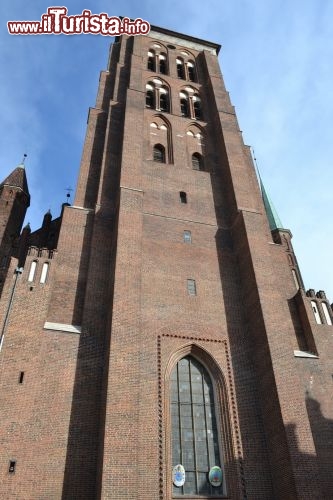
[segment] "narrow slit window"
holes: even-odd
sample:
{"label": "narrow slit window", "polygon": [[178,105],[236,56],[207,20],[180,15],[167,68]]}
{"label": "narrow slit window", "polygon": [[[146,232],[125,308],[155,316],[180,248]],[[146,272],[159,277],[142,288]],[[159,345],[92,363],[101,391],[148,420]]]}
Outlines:
{"label": "narrow slit window", "polygon": [[194,279],[187,279],[187,290],[189,295],[191,296],[195,296],[196,294],[196,283]]}
{"label": "narrow slit window", "polygon": [[45,283],[47,278],[49,265],[48,263],[44,263],[42,269],[40,281],[40,283],[44,284]]}
{"label": "narrow slit window", "polygon": [[188,72],[188,76],[190,81],[195,82],[196,80],[195,73],[194,64],[190,62],[187,63]]}
{"label": "narrow slit window", "polygon": [[154,108],[154,91],[150,89],[149,88],[146,92],[146,107],[149,108]]}
{"label": "narrow slit window", "polygon": [[322,306],[325,318],[328,325],[332,325],[332,320],[326,303],[324,302],[321,303]]}
{"label": "narrow slit window", "polygon": [[194,101],[193,105],[194,111],[194,115],[196,119],[200,119],[202,118],[201,103],[198,97]]}
{"label": "narrow slit window", "polygon": [[12,460],[9,463],[9,467],[8,472],[11,473],[15,473],[16,463],[16,461]]}
{"label": "narrow slit window", "polygon": [[177,65],[177,75],[179,79],[185,79],[185,76],[184,63],[181,59],[177,59],[176,61]]}
{"label": "narrow slit window", "polygon": [[161,54],[159,57],[159,72],[162,74],[167,74],[166,56]]}
{"label": "narrow slit window", "polygon": [[186,117],[190,116],[189,115],[189,111],[188,100],[186,98],[182,98],[180,101],[181,112],[181,116]]}
{"label": "narrow slit window", "polygon": [[155,71],[155,56],[153,52],[149,51],[148,53],[147,68],[148,70]]}
{"label": "narrow slit window", "polygon": [[36,261],[32,261],[30,268],[29,274],[28,277],[28,282],[33,282],[34,280],[37,264],[37,262]]}
{"label": "narrow slit window", "polygon": [[317,305],[315,301],[311,301],[311,304],[314,316],[317,324],[322,324],[322,321],[318,310]]}
{"label": "narrow slit window", "polygon": [[21,371],[19,377],[19,384],[22,384],[24,379],[24,372]]}
{"label": "narrow slit window", "polygon": [[181,203],[186,204],[187,202],[187,196],[186,192],[181,191],[179,194],[180,194],[180,199]]}
{"label": "narrow slit window", "polygon": [[296,289],[298,290],[300,288],[299,285],[298,278],[295,270],[293,269],[292,268],[292,273],[294,280]]}
{"label": "narrow slit window", "polygon": [[187,230],[185,230],[183,234],[183,239],[185,243],[192,243],[191,231]]}
{"label": "narrow slit window", "polygon": [[198,153],[194,153],[192,156],[192,166],[193,170],[203,170],[203,163],[202,156]]}
{"label": "narrow slit window", "polygon": [[153,153],[153,158],[155,162],[164,163],[165,163],[165,149],[163,145],[159,144],[158,144],[154,146]]}
{"label": "narrow slit window", "polygon": [[169,112],[169,101],[168,94],[166,91],[162,92],[163,89],[161,89],[160,98],[160,110],[165,112]]}

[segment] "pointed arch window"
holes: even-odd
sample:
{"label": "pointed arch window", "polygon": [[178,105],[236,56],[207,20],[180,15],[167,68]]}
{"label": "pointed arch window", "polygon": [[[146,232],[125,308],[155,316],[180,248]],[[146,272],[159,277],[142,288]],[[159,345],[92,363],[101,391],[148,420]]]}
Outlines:
{"label": "pointed arch window", "polygon": [[149,108],[154,109],[165,112],[170,112],[170,107],[169,90],[167,86],[162,84],[162,81],[157,78],[150,82],[146,83],[146,107]]}
{"label": "pointed arch window", "polygon": [[156,144],[153,149],[153,157],[154,161],[161,163],[165,163],[165,150],[164,146],[160,144]]}
{"label": "pointed arch window", "polygon": [[213,487],[208,480],[209,470],[214,466],[222,467],[213,386],[209,373],[202,364],[190,355],[181,359],[174,368],[171,374],[171,427],[172,449],[172,467],[182,463],[186,472],[186,477],[184,485],[180,487],[173,486],[173,495],[178,496],[190,495],[217,496],[222,496],[225,492],[224,485]]}
{"label": "pointed arch window", "polygon": [[195,67],[195,63],[193,59],[189,59],[189,57],[194,57],[184,51],[181,52],[181,58],[180,56],[176,58],[177,71],[177,75],[179,79],[195,82],[197,81],[197,76]]}
{"label": "pointed arch window", "polygon": [[168,74],[167,54],[163,52],[161,53],[159,49],[161,49],[161,46],[157,44],[154,44],[155,51],[153,48],[149,49],[148,53],[147,64],[147,69],[154,72],[162,74]]}
{"label": "pointed arch window", "polygon": [[188,87],[179,93],[180,102],[180,106],[181,116],[190,118],[195,119],[202,119],[201,100],[198,94],[194,92],[194,88]]}
{"label": "pointed arch window", "polygon": [[204,170],[203,165],[203,160],[202,155],[198,153],[194,153],[192,156],[192,168],[195,170]]}

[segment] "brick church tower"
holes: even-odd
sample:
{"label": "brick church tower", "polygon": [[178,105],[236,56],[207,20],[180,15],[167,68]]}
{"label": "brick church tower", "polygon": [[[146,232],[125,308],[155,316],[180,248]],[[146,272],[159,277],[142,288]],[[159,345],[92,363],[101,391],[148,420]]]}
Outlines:
{"label": "brick church tower", "polygon": [[265,190],[256,177],[248,147],[244,145],[234,109],[226,92],[218,63],[219,45],[156,27],[146,36],[117,38],[111,49],[108,69],[101,74],[96,106],[90,113],[74,205],[64,204],[59,218],[46,213],[41,228],[33,232],[26,226],[19,236],[30,194],[22,165],[0,184],[2,277],[3,285],[0,307],[1,348],[0,355],[0,497],[8,499],[68,499],[157,500],[209,498],[240,500],[319,500],[333,498],[332,310],[324,292],[305,291],[291,241],[291,232],[282,226]]}

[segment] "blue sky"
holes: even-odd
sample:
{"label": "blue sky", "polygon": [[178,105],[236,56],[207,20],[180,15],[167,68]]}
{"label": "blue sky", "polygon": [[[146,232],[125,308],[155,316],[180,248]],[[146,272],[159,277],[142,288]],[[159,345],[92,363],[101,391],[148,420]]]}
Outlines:
{"label": "blue sky", "polygon": [[[237,113],[245,142],[254,148],[264,183],[285,227],[290,228],[294,236],[293,241],[306,288],[324,289],[333,301],[332,229],[333,141],[332,137],[333,91],[333,2],[329,0],[215,0],[203,3],[194,0],[172,1],[77,1],[66,2],[70,15],[80,14],[84,8],[96,13],[106,12],[111,16],[141,17],[151,23],[222,44],[220,62],[226,85]],[[2,0],[0,7],[0,96],[2,109],[0,115],[0,179],[4,178],[21,160],[24,152],[28,154],[26,165],[32,201],[27,218],[34,230],[38,227],[45,212],[50,208],[54,217],[58,216],[61,203],[66,201],[66,186],[75,189],[89,106],[94,106],[100,70],[106,68],[110,38],[90,35],[64,36],[11,36],[7,33],[6,20],[38,20],[51,4],[44,1]]]}

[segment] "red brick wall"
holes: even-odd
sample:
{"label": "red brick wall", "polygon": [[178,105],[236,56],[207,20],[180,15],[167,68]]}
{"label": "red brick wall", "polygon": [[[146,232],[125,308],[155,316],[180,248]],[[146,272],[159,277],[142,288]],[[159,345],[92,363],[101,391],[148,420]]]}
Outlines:
{"label": "red brick wall", "polygon": [[[248,148],[243,144],[234,109],[226,92],[216,56],[193,40],[161,32],[155,38],[143,37],[117,39],[111,51],[108,71],[102,72],[96,106],[90,112],[74,206],[64,209],[57,250],[51,257],[46,251],[30,250],[22,275],[18,276],[1,352],[0,413],[1,426],[0,493],[5,498],[91,498],[169,500],[171,493],[169,374],[178,358],[189,353],[197,357],[210,371],[215,389],[228,497],[235,499],[328,499],[332,488],[330,470],[333,449],[328,444],[332,427],[331,326],[315,324],[308,297],[296,290],[285,245],[273,243]],[[170,88],[171,114],[145,108],[145,84],[156,76]],[[203,121],[180,117],[179,90],[189,85],[201,94]],[[147,51],[155,42],[169,57],[169,75],[159,75],[146,70]],[[185,49],[196,63],[198,82],[185,82],[177,78],[175,58]],[[15,279],[16,262],[13,258],[0,307],[1,317],[5,319]],[[301,350],[305,327],[314,340],[318,358],[295,358],[294,351]],[[169,148],[165,165],[153,161],[152,146],[158,141]],[[204,155],[205,171],[192,170],[191,155],[198,146]],[[198,124],[202,133],[201,145],[193,145],[186,132]],[[41,264],[50,261],[49,275],[46,284],[38,283]],[[27,281],[31,260],[39,261],[34,284]],[[195,279],[197,294],[189,297],[186,279]],[[17,460],[16,474],[8,474],[9,460]],[[166,123],[167,131],[150,127],[151,122]],[[192,244],[184,243],[183,231],[191,231]],[[179,191],[187,192],[187,204],[180,203]],[[18,384],[19,371],[25,371],[24,384]],[[57,330],[45,328],[45,322],[58,324]],[[75,325],[81,333],[66,331]]]}

